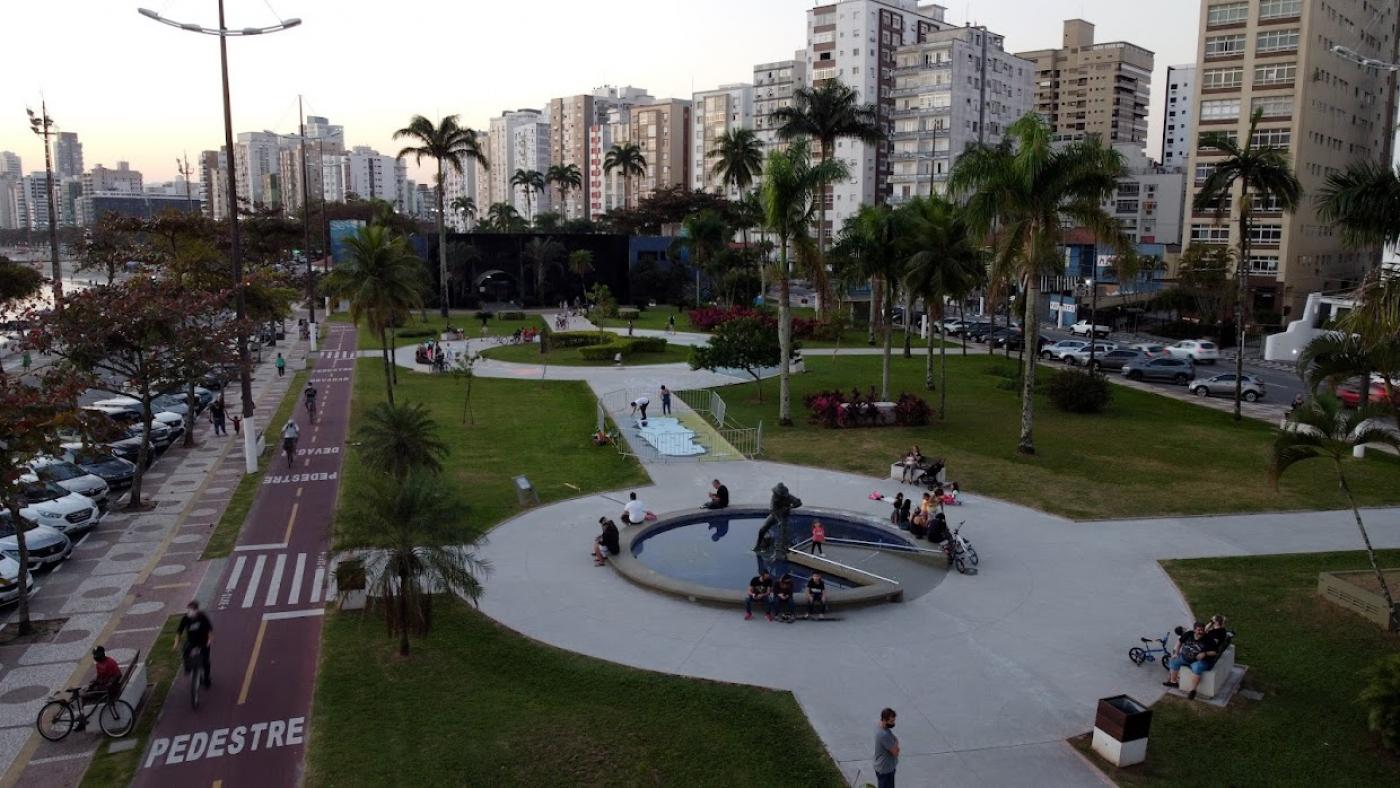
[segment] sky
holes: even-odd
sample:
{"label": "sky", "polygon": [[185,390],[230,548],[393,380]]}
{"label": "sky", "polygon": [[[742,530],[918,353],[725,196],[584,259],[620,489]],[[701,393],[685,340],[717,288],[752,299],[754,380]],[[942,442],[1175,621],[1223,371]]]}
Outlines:
{"label": "sky", "polygon": [[[504,110],[544,106],[550,98],[581,93],[603,84],[644,86],[653,96],[689,98],[693,91],[751,79],[753,64],[789,58],[805,44],[805,11],[818,3],[808,0],[399,0],[225,0],[229,28],[272,25],[280,18],[302,18],[303,25],[278,34],[229,40],[234,131],[297,131],[297,94],[303,94],[306,111],[346,127],[347,143],[397,153],[391,134],[415,115],[459,114],[464,123],[480,130]],[[176,157],[221,146],[223,130],[217,39],[161,25],[136,13],[141,3],[174,20],[217,26],[216,0],[0,0],[0,56],[8,66],[0,85],[0,149],[19,153],[26,172],[43,169],[43,146],[29,130],[24,109],[45,100],[60,130],[79,133],[86,168],[127,159],[151,183],[176,178]],[[947,0],[949,22],[983,24],[1005,36],[1008,50],[1019,51],[1059,46],[1063,19],[1079,17],[1096,23],[1096,41],[1127,40],[1156,53],[1148,152],[1158,152],[1166,66],[1194,61],[1200,3],[1195,0],[1166,0],[1148,5],[1113,0]]]}

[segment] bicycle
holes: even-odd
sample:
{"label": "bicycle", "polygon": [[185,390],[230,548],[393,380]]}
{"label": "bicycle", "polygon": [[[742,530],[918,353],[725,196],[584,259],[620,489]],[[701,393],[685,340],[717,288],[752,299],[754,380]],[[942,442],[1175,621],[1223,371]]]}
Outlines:
{"label": "bicycle", "polygon": [[289,469],[293,467],[297,441],[296,437],[286,437],[284,440],[284,447],[287,457],[288,467]]}
{"label": "bicycle", "polygon": [[[1159,661],[1164,669],[1170,669],[1169,663],[1173,653],[1168,644],[1171,633],[1161,638],[1139,638],[1144,647],[1132,647],[1129,651],[1129,658],[1136,665],[1141,665],[1150,661]],[[1177,626],[1174,633],[1180,638],[1184,628]]]}
{"label": "bicycle", "polygon": [[317,406],[315,397],[305,398],[304,406],[309,416],[309,419],[314,423],[316,416],[316,412]]}
{"label": "bicycle", "polygon": [[206,647],[194,646],[187,649],[184,656],[184,671],[190,678],[190,693],[192,708],[198,711],[201,690],[206,680],[205,671],[203,664],[203,652]]}
{"label": "bicycle", "polygon": [[61,741],[76,728],[83,729],[94,713],[98,714],[98,723],[104,733],[113,739],[125,736],[132,729],[135,719],[135,711],[129,703],[115,696],[116,691],[109,691],[100,703],[86,707],[83,701],[84,687],[73,687],[66,690],[71,696],[67,701],[55,695],[42,707],[36,719],[36,728],[45,739],[54,742]]}

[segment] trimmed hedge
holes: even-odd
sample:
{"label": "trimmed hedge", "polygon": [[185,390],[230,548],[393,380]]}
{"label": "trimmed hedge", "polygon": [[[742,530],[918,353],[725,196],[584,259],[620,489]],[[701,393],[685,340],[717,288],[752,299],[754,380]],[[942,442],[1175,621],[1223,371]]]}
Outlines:
{"label": "trimmed hedge", "polygon": [[524,320],[527,316],[525,312],[521,311],[502,311],[496,314],[497,319],[504,320]]}
{"label": "trimmed hedge", "polygon": [[619,319],[636,319],[640,316],[641,310],[634,307],[622,307],[617,310]]}
{"label": "trimmed hedge", "polygon": [[606,344],[586,346],[580,349],[580,354],[583,359],[596,361],[611,360],[620,352],[624,358],[636,353],[659,353],[665,351],[668,343],[664,338],[656,337],[623,337],[612,335],[616,340]]}
{"label": "trimmed hedge", "polygon": [[584,347],[608,344],[616,339],[616,335],[602,331],[577,331],[559,332],[549,331],[549,341],[552,348]]}

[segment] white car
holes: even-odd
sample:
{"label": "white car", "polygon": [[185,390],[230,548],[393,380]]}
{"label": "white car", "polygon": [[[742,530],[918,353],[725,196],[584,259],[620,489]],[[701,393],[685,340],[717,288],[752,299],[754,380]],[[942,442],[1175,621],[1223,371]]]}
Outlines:
{"label": "white car", "polygon": [[[1086,342],[1083,346],[1066,352],[1059,356],[1062,361],[1071,366],[1088,365],[1090,360],[1091,345]],[[1107,352],[1117,349],[1117,344],[1105,342],[1096,342],[1092,345],[1094,357],[1100,358]]]}
{"label": "white car", "polygon": [[[0,605],[4,605],[18,600],[21,595],[21,588],[18,581],[19,570],[20,566],[17,560],[11,558],[6,555],[0,554]],[[32,587],[32,578],[28,578],[30,587]]]}
{"label": "white car", "polygon": [[[141,405],[139,400],[122,397],[102,400],[94,403],[90,407],[101,409],[105,412],[124,411],[134,414],[139,421],[141,414]],[[183,414],[174,411],[153,409],[153,424],[157,423],[166,426],[173,431],[182,432],[184,428],[185,419]]]}
{"label": "white car", "polygon": [[69,491],[58,485],[39,481],[34,476],[27,480],[22,477],[20,493],[24,505],[20,510],[21,516],[32,522],[53,528],[67,535],[76,534],[90,529],[100,521],[101,513],[97,505],[89,498]]}
{"label": "white car", "polygon": [[1107,337],[1111,332],[1111,327],[1098,324],[1092,324],[1088,321],[1084,320],[1080,320],[1071,326],[1069,330],[1072,335],[1087,337],[1091,335],[1098,337]]}
{"label": "white car", "polygon": [[[24,520],[24,530],[30,570],[53,565],[67,559],[72,553],[72,542],[62,533],[50,527],[35,524]],[[0,554],[18,562],[19,550],[13,520],[8,512],[0,512]]]}
{"label": "white car", "polygon": [[1051,359],[1063,361],[1066,354],[1087,346],[1087,342],[1080,340],[1061,340],[1056,342],[1046,345],[1041,349],[1040,354],[1043,359]]}
{"label": "white car", "polygon": [[28,466],[30,472],[37,480],[55,484],[71,492],[85,496],[97,504],[100,509],[105,507],[110,491],[109,485],[103,478],[84,469],[72,462],[52,457],[38,457],[29,461]]}
{"label": "white car", "polygon": [[1218,347],[1213,341],[1203,340],[1183,340],[1167,347],[1166,350],[1170,357],[1188,359],[1197,364],[1204,363],[1215,364],[1220,356]]}

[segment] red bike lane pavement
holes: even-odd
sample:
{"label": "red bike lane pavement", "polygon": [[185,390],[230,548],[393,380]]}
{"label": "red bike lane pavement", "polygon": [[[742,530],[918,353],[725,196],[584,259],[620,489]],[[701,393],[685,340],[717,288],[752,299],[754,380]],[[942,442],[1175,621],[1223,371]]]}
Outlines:
{"label": "red bike lane pavement", "polygon": [[295,460],[289,469],[279,436],[284,424],[267,424],[268,451],[274,452],[246,524],[205,608],[215,628],[210,654],[212,687],[202,692],[197,711],[190,702],[189,677],[181,673],[170,690],[133,782],[135,786],[212,786],[216,788],[294,786],[300,784],[320,642],[322,621],[331,586],[328,549],[349,418],[355,334],[352,327],[332,324],[311,378],[318,391],[318,413],[313,423],[300,401],[294,412],[300,432]]}

